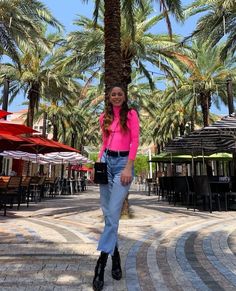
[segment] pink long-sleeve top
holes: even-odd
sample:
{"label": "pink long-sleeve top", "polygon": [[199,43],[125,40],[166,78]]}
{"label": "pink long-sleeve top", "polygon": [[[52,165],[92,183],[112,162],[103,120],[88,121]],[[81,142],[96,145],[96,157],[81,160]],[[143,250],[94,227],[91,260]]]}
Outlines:
{"label": "pink long-sleeve top", "polygon": [[[121,106],[113,106],[114,118],[113,122],[110,126],[110,133],[108,137],[102,130],[102,145],[99,154],[99,158],[101,158],[105,149],[108,149],[114,151],[129,151],[128,160],[135,160],[139,144],[139,120],[138,115],[136,111],[132,109],[128,112],[127,124],[128,130],[126,131],[122,130],[119,122],[120,118],[120,112]],[[104,119],[104,113],[102,113],[99,119],[101,129]]]}

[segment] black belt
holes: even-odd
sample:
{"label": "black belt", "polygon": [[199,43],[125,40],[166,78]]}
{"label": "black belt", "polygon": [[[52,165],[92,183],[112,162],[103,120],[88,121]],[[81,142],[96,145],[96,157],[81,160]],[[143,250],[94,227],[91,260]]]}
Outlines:
{"label": "black belt", "polygon": [[125,157],[129,155],[129,151],[114,151],[107,149],[105,151],[108,156],[117,157]]}

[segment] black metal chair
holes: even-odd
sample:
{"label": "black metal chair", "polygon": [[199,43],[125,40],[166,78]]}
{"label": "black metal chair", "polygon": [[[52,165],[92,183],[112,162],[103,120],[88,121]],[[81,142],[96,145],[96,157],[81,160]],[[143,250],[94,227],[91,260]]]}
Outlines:
{"label": "black metal chair", "polygon": [[195,195],[194,186],[194,184],[193,177],[191,176],[187,176],[186,179],[187,177],[187,181],[189,190],[187,194],[187,209],[188,209],[191,207],[189,206],[194,204]]}
{"label": "black metal chair", "polygon": [[23,178],[22,176],[21,185],[21,202],[24,203],[26,202],[27,204],[27,208],[29,205],[29,200],[30,188],[31,176],[24,176]]}
{"label": "black metal chair", "polygon": [[4,211],[4,216],[6,216],[6,211],[8,203],[9,204],[11,208],[16,201],[17,205],[17,210],[19,209],[21,201],[21,181],[22,177],[20,176],[11,176],[9,179],[9,180],[5,186],[0,188],[0,203],[3,207]]}
{"label": "black metal chair", "polygon": [[221,209],[220,200],[218,193],[213,193],[211,190],[210,184],[209,181],[208,176],[193,176],[194,188],[194,202],[193,200],[194,212],[196,208],[201,202],[204,211],[207,207],[205,206],[208,206],[209,211],[212,212],[213,208],[213,202],[212,204],[213,199],[216,205],[217,204],[219,210]]}
{"label": "black metal chair", "polygon": [[[209,177],[209,181],[212,193],[216,193],[215,195],[217,194],[221,202],[222,201],[223,201],[225,207],[225,211],[229,210],[228,209],[228,196],[231,190],[231,184],[229,180],[225,181],[221,179],[225,177],[214,176],[213,177]],[[221,210],[221,203],[219,205],[220,209],[218,210]]]}
{"label": "black metal chair", "polygon": [[174,176],[173,178],[172,176],[173,184],[173,201],[175,206],[178,201],[179,201],[184,205],[186,205],[187,204],[189,189],[188,181],[186,176]]}
{"label": "black metal chair", "polygon": [[227,198],[228,208],[231,210],[235,210],[236,208],[236,179],[235,177],[231,177],[230,190],[227,194]]}

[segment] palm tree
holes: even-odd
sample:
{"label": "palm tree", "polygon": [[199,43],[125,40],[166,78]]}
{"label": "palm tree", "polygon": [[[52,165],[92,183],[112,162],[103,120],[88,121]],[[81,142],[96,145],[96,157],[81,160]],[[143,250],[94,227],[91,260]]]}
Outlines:
{"label": "palm tree", "polygon": [[55,27],[60,30],[62,29],[62,25],[55,19],[45,5],[39,1],[35,0],[30,1],[26,0],[19,1],[15,0],[10,1],[6,0],[0,0],[0,15],[1,19],[0,24],[0,56],[6,54],[19,63],[19,58],[18,54],[19,50],[19,46],[26,48],[30,46],[35,46],[36,43],[38,47],[46,48],[46,43],[42,36],[42,32],[45,25],[49,25]]}
{"label": "palm tree", "polygon": [[[20,1],[14,0],[11,1],[3,0],[0,3],[0,15],[1,19],[0,24],[0,59],[2,55],[7,55],[12,61],[17,63],[19,70],[21,66],[20,61],[21,50],[26,51],[36,46],[40,49],[49,52],[49,48],[46,40],[43,34],[46,25],[49,25],[61,30],[62,26],[52,15],[45,5],[36,0],[31,1],[25,0]],[[3,109],[7,110],[8,105],[9,87],[11,81],[6,74],[2,83],[4,87],[3,100]]]}
{"label": "palm tree", "polygon": [[187,108],[190,115],[186,118],[191,122],[193,131],[194,120],[188,118],[196,116],[198,107],[199,105],[201,107],[202,117],[202,123],[205,127],[209,125],[209,110],[213,101],[217,107],[220,100],[227,105],[226,78],[230,76],[235,79],[236,69],[231,57],[227,59],[223,63],[220,57],[221,47],[219,46],[214,48],[208,47],[207,43],[193,42],[192,47],[195,52],[193,57],[192,64],[188,69],[186,73],[179,77],[177,83],[173,86],[168,86],[163,95],[163,101],[162,105],[163,119],[171,107],[175,106],[181,101],[185,111]]}
{"label": "palm tree", "polygon": [[194,36],[200,37],[202,40],[207,41],[213,46],[217,44],[222,41],[222,39],[226,40],[222,49],[221,56],[224,60],[229,52],[233,55],[236,49],[236,44],[235,40],[236,36],[236,31],[235,24],[236,18],[235,1],[227,0],[195,0],[192,4],[188,6],[185,10],[186,17],[188,17],[204,12],[204,15],[200,17],[197,23],[197,27],[191,35],[191,37]]}
{"label": "palm tree", "polygon": [[[22,89],[29,100],[27,119],[27,125],[32,126],[33,124],[35,109],[37,109],[41,97],[50,98],[59,98],[60,96],[66,100],[68,100],[71,95],[78,91],[78,83],[74,80],[70,71],[58,69],[57,64],[57,58],[51,55],[39,48],[30,48],[32,49],[27,51],[20,57],[21,69],[13,63],[2,64],[0,71],[0,78],[4,78],[6,76],[12,80],[10,89],[11,93],[11,102]],[[56,35],[49,35],[48,38],[52,48],[60,42],[60,36]]]}

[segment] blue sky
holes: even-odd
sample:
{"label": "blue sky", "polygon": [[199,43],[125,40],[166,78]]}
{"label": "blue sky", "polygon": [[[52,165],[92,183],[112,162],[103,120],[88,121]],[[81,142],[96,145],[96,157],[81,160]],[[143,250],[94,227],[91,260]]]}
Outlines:
{"label": "blue sky", "polygon": [[[85,3],[81,0],[41,0],[49,9],[58,20],[65,26],[66,32],[70,32],[72,30],[76,28],[73,24],[73,20],[79,15],[84,15],[92,18],[94,5],[93,1],[89,0],[88,3]],[[191,18],[183,24],[177,24],[174,20],[172,21],[173,29],[174,33],[180,34],[186,37],[194,29],[198,16],[197,16]],[[191,0],[182,0],[182,5],[187,5],[194,1]],[[160,5],[156,4],[155,8],[158,13],[159,10],[159,6]],[[166,26],[163,26],[165,31]]]}
{"label": "blue sky", "polygon": [[[90,0],[87,4],[80,0],[41,0],[48,8],[52,13],[65,27],[66,34],[67,33],[76,29],[77,28],[73,25],[73,21],[77,18],[78,15],[84,15],[92,18],[93,10],[94,6],[94,2]],[[180,35],[184,36],[188,36],[193,30],[195,26],[198,16],[189,18],[184,24],[177,23],[172,19],[172,24],[173,32]],[[26,106],[19,105],[19,100],[17,105],[15,101],[9,108],[9,110],[16,111],[21,109]],[[218,110],[212,108],[215,113],[220,114],[227,114],[227,109],[223,105],[220,113]],[[191,4],[192,0],[182,0],[183,5]],[[160,30],[166,31],[166,24],[162,28],[158,27],[158,32],[162,31]],[[156,5],[156,11],[159,11],[159,7],[160,6]]]}

